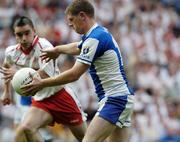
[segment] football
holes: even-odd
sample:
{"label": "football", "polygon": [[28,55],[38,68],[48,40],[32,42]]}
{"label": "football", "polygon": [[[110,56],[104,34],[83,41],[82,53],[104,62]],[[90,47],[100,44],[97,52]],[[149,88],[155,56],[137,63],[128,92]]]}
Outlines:
{"label": "football", "polygon": [[[29,67],[24,67],[26,68],[22,68],[17,71],[14,75],[12,79],[12,86],[13,88],[18,94],[23,96],[21,88],[21,86],[28,84],[32,82],[32,77],[38,77],[38,78],[40,77],[38,73],[33,69]],[[31,96],[31,94],[27,95],[30,96]]]}

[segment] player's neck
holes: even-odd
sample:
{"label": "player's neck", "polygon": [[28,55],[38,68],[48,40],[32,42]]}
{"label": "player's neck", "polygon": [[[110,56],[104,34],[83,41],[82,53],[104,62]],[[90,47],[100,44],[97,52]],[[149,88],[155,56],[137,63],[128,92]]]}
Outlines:
{"label": "player's neck", "polygon": [[28,55],[31,51],[33,47],[32,46],[28,47],[26,47],[20,46],[21,51],[25,54]]}
{"label": "player's neck", "polygon": [[21,49],[23,49],[25,51],[29,49],[30,47],[31,49],[31,46],[27,47],[23,47],[21,44]]}
{"label": "player's neck", "polygon": [[89,19],[86,26],[85,35],[89,32],[89,31],[94,25],[96,23],[94,19]]}

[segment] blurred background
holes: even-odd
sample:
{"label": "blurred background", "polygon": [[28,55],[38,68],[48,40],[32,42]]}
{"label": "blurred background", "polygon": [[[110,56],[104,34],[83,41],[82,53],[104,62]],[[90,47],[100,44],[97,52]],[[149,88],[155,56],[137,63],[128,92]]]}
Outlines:
{"label": "blurred background", "polygon": [[[98,23],[108,28],[118,42],[124,61],[125,68],[130,84],[135,89],[135,104],[133,118],[133,127],[130,142],[180,142],[180,0],[91,0],[95,6],[96,16]],[[67,25],[64,15],[64,10],[71,0],[0,0],[0,66],[2,64],[6,47],[16,43],[12,30],[12,24],[15,18],[21,15],[25,15],[29,17],[33,20],[37,32],[39,36],[47,38],[54,46],[80,40],[80,36],[71,30]],[[88,115],[88,122],[90,122],[97,108],[97,100],[91,80],[87,73],[74,83],[69,84],[76,92],[84,110]],[[7,106],[0,105],[0,142],[13,142],[14,134],[14,116],[17,108],[15,100],[13,105]],[[53,127],[49,127],[54,138],[52,142],[77,142],[65,126],[57,125]],[[62,71],[66,70],[74,64],[76,57],[63,55],[58,58],[59,62],[59,66]],[[2,84],[4,80],[0,80],[0,94],[2,94],[3,88]]]}

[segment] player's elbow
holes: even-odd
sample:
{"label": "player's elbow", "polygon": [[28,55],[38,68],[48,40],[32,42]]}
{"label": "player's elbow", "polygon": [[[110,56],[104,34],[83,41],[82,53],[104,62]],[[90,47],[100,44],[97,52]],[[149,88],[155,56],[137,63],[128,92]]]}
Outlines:
{"label": "player's elbow", "polygon": [[72,72],[72,81],[77,81],[80,77],[82,75],[77,72]]}
{"label": "player's elbow", "polygon": [[73,77],[73,81],[77,81],[80,77],[78,74],[74,74]]}
{"label": "player's elbow", "polygon": [[79,79],[84,72],[85,74],[85,72],[89,67],[89,65],[81,64],[83,63],[76,62],[74,66],[70,69],[70,73],[73,79],[73,81],[75,81]]}

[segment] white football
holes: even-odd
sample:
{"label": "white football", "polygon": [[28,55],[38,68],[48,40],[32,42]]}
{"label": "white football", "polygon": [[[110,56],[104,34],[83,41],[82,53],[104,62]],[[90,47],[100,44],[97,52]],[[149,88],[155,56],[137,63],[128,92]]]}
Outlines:
{"label": "white football", "polygon": [[[21,86],[28,84],[32,82],[32,78],[31,75],[34,77],[38,77],[38,78],[40,77],[38,73],[33,69],[29,67],[24,67],[26,68],[22,68],[17,71],[14,75],[12,79],[12,83],[11,81],[13,89],[20,95],[22,95]],[[27,94],[30,95],[32,94]]]}

